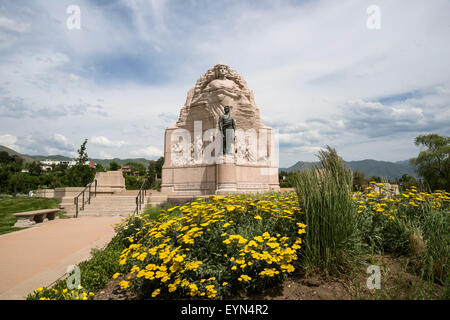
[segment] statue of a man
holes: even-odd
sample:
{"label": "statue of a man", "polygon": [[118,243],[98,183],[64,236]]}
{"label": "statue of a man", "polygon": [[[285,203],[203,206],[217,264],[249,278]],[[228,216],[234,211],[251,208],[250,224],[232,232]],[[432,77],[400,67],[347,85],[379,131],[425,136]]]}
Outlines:
{"label": "statue of a man", "polygon": [[[225,105],[224,110],[224,114],[219,116],[219,129],[222,134],[223,138],[223,154],[233,154],[231,146],[233,144],[235,133],[234,135],[235,129],[235,121],[231,116],[230,111],[230,107]],[[227,137],[227,133],[228,131],[228,135]]]}

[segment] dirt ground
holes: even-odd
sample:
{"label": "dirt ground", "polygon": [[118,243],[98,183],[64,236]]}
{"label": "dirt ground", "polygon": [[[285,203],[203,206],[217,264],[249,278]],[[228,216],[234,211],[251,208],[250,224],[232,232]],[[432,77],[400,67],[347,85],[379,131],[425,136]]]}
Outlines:
{"label": "dirt ground", "polygon": [[[339,279],[335,278],[319,276],[305,276],[294,275],[287,279],[283,283],[276,287],[268,289],[261,293],[248,295],[242,299],[255,300],[341,300],[364,299],[438,299],[443,287],[436,284],[429,285],[412,272],[411,267],[404,258],[397,258],[390,256],[375,256],[373,261],[366,266],[362,266],[352,274],[345,275]],[[111,279],[102,291],[96,293],[95,300],[123,300],[136,299],[136,294],[130,289],[120,289],[118,283],[126,277]],[[368,278],[367,267],[372,264],[379,265],[381,273],[381,290],[369,289],[366,284]]]}

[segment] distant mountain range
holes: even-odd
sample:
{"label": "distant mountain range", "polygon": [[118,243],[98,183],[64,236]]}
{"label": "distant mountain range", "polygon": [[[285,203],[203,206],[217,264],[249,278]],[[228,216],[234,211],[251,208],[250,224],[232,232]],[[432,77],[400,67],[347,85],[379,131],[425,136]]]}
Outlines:
{"label": "distant mountain range", "polygon": [[29,163],[34,161],[36,160],[28,156],[20,154],[21,153],[17,152],[14,150],[2,145],[0,145],[0,152],[5,151],[11,156],[17,156],[23,159],[25,163],[26,162]]}
{"label": "distant mountain range", "polygon": [[[24,159],[24,161],[29,163],[35,161],[51,160],[56,161],[69,161],[74,159],[69,157],[58,155],[51,155],[47,156],[39,155],[24,155],[17,152],[7,147],[0,145],[0,151],[6,151],[10,156],[15,155],[20,157]],[[109,159],[102,159],[88,158],[96,163],[99,163],[106,168],[108,167],[110,162],[115,162],[122,166],[129,162],[135,162],[143,164],[145,166],[149,166],[150,160],[143,158],[137,158],[121,159],[117,158]]]}
{"label": "distant mountain range", "polygon": [[[392,180],[399,178],[405,173],[411,176],[417,177],[414,168],[410,165],[409,160],[406,160],[394,162],[380,161],[368,159],[365,160],[344,162],[351,168],[352,172],[358,170],[364,173],[366,178],[369,178],[373,176],[376,176]],[[300,161],[288,168],[280,168],[279,171],[283,171],[290,172],[298,170],[304,167],[312,167],[313,163],[319,165],[319,162],[306,162]]]}
{"label": "distant mountain range", "polygon": [[[409,160],[406,160],[394,162],[380,161],[367,159],[365,160],[344,162],[354,171],[358,170],[364,173],[367,178],[374,176],[378,176],[392,180],[399,178],[405,173],[412,176],[417,177],[413,167],[409,164]],[[0,151],[5,151],[9,154],[19,156],[23,158],[25,162],[41,161],[47,159],[57,161],[68,161],[73,160],[73,158],[57,155],[43,156],[39,155],[35,156],[29,155],[23,155],[7,147],[0,145]],[[150,160],[143,158],[135,158],[121,159],[117,158],[109,159],[92,159],[95,163],[99,163],[106,168],[108,167],[110,162],[114,161],[122,166],[129,162],[137,162],[143,164],[144,166],[148,166]],[[279,171],[291,172],[299,169],[305,166],[310,167],[314,164],[312,163],[319,164],[316,162],[307,162],[300,161],[288,168],[279,168]]]}

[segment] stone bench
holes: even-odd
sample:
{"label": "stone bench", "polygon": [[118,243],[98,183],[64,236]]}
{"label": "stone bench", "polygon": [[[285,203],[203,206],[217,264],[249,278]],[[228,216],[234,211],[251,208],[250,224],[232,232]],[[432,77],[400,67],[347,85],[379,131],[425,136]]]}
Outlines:
{"label": "stone bench", "polygon": [[54,220],[56,216],[56,213],[61,210],[59,209],[45,209],[41,210],[37,210],[24,212],[14,213],[14,215],[17,219],[17,221],[14,226],[15,227],[28,227],[35,224],[35,223],[39,223],[43,222],[47,220]]}

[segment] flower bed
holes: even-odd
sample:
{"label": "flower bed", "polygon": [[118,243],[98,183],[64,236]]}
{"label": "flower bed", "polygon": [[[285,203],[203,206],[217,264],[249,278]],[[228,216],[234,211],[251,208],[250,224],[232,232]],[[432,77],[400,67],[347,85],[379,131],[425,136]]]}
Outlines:
{"label": "flower bed", "polygon": [[[261,289],[279,282],[287,274],[295,270],[293,263],[298,257],[302,235],[307,227],[300,221],[301,211],[295,194],[270,194],[262,196],[237,195],[224,197],[214,196],[206,200],[200,199],[183,206],[176,206],[166,210],[161,210],[158,220],[145,222],[134,235],[129,238],[130,246],[122,252],[119,263],[123,265],[128,264],[132,267],[127,279],[119,283],[123,289],[132,286],[143,297],[178,297],[182,296],[211,298],[228,297],[237,293]],[[120,228],[129,228],[133,220],[146,219],[146,215],[132,218]]]}

